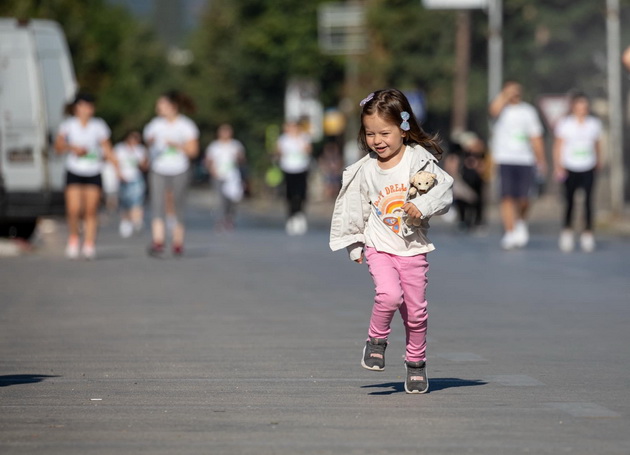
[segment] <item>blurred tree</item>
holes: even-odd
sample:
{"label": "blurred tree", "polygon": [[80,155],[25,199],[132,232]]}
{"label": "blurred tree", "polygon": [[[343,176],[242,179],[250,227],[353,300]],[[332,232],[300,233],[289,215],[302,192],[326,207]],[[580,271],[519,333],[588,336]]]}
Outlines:
{"label": "blurred tree", "polygon": [[200,128],[205,132],[201,143],[207,144],[219,123],[229,122],[234,125],[236,134],[246,145],[252,164],[260,169],[265,165],[265,132],[269,124],[282,124],[285,88],[291,77],[311,78],[321,83],[324,105],[335,105],[339,97],[338,91],[343,78],[343,66],[341,60],[320,54],[317,40],[317,6],[320,1],[308,2],[289,0],[266,1],[262,0],[212,0],[199,28],[192,38],[190,46],[195,56],[194,62],[186,69],[185,87],[198,103]]}
{"label": "blurred tree", "polygon": [[[265,132],[270,124],[279,125],[283,119],[284,92],[287,81],[293,77],[313,78],[321,84],[324,106],[336,106],[344,94],[344,58],[322,55],[317,43],[317,8],[324,0],[308,2],[296,0],[212,0],[189,44],[194,56],[192,64],[179,68],[168,64],[165,49],[157,41],[148,26],[135,20],[122,8],[109,5],[103,0],[3,0],[0,4],[0,14],[4,16],[50,18],[59,21],[66,31],[81,87],[98,95],[98,111],[111,125],[117,137],[127,128],[140,128],[151,115],[156,97],[164,89],[178,87],[189,93],[198,105],[197,121],[202,131],[202,144],[207,144],[219,123],[230,122],[246,145],[252,162],[260,168],[265,161]],[[605,94],[606,49],[605,30],[605,0],[504,0],[504,47],[505,77],[521,80],[532,101],[535,95],[578,88],[595,95]],[[365,0],[370,51],[359,58],[359,83],[349,95],[356,102],[369,91],[385,87],[397,87],[405,90],[422,89],[427,93],[429,112],[427,128],[448,137],[454,57],[455,11],[426,11],[418,0]],[[481,11],[474,11],[469,84],[470,127],[481,133],[487,132],[487,81],[487,15]],[[630,0],[622,0],[622,22],[630,20]],[[630,43],[630,29],[622,29],[624,45]]]}
{"label": "blurred tree", "polygon": [[425,90],[430,114],[427,127],[432,130],[441,129],[448,126],[447,122],[450,117],[455,38],[455,17],[452,11],[425,10],[417,0],[368,0],[368,25],[370,32],[370,52],[361,58],[361,70],[362,80],[360,85],[370,90],[387,87],[394,87],[404,90]]}
{"label": "blurred tree", "polygon": [[105,119],[112,128],[115,140],[119,140],[126,130],[141,128],[153,112],[153,106],[158,93],[176,82],[175,70],[167,63],[165,49],[159,44],[148,26],[137,21],[123,8],[110,5],[102,0],[3,0],[0,4],[0,15],[22,18],[46,18],[59,22],[64,29],[73,59],[80,89],[94,94],[97,98],[97,114]]}
{"label": "blurred tree", "polygon": [[[543,1],[515,0],[506,0],[504,7],[504,28],[505,78],[522,82],[530,101],[535,102],[538,95],[565,93],[577,89],[592,96],[607,97],[606,0],[547,0]],[[630,0],[621,0],[622,22],[630,20]],[[622,28],[622,43],[627,43],[630,38],[630,30]]]}
{"label": "blurred tree", "polygon": [[506,77],[521,80],[527,89],[535,93],[562,93],[572,88],[587,89],[591,92],[605,90],[606,52],[605,23],[606,1],[548,0],[544,2],[534,2],[522,0],[509,0],[505,5],[504,43],[505,47]]}

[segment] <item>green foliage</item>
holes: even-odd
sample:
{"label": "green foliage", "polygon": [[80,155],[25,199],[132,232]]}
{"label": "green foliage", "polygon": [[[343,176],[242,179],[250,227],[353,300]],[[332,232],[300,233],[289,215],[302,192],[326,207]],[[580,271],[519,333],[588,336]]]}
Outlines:
{"label": "green foliage", "polygon": [[290,78],[297,77],[309,77],[319,81],[322,87],[324,100],[332,104],[337,102],[339,86],[343,78],[341,63],[320,53],[317,42],[317,2],[300,2],[292,0],[267,1],[263,0],[213,0],[190,44],[195,56],[194,62],[187,70],[185,77],[186,90],[193,96],[199,107],[198,119],[203,132],[202,143],[208,143],[219,123],[229,122],[234,125],[236,134],[245,144],[254,167],[263,168],[267,159],[265,148],[265,132],[270,124],[282,124],[285,87]]}
{"label": "green foliage", "polygon": [[533,3],[520,0],[511,0],[505,4],[505,33],[506,77],[521,80],[531,93],[563,93],[573,88],[579,88],[600,94],[605,87],[606,54],[605,1],[593,1],[557,0]]}
{"label": "green foliage", "polygon": [[[223,122],[233,123],[238,139],[243,140],[254,165],[262,170],[267,160],[265,133],[270,125],[279,125],[283,119],[285,84],[293,77],[313,78],[321,84],[324,106],[337,106],[343,97],[349,97],[354,105],[370,91],[385,87],[425,90],[428,98],[430,130],[439,130],[447,137],[451,105],[454,61],[455,12],[424,10],[419,0],[366,0],[370,52],[356,58],[360,73],[356,85],[344,85],[346,58],[323,55],[317,46],[317,8],[324,0],[212,0],[188,44],[194,55],[194,63],[180,70],[167,63],[165,47],[159,44],[149,27],[130,16],[124,9],[110,5],[103,0],[3,0],[0,4],[0,16],[49,18],[60,22],[67,35],[80,85],[98,96],[98,113],[112,126],[117,140],[126,129],[141,128],[152,115],[154,102],[160,92],[171,87],[181,88],[195,100],[199,110],[194,118],[201,128],[203,146],[211,140],[218,125]],[[531,101],[541,93],[562,93],[575,87],[594,95],[605,95],[606,67],[605,0],[504,0],[504,76],[522,81]],[[469,88],[470,124],[475,129],[484,133],[487,125],[487,13],[473,10]],[[622,24],[630,22],[630,0],[621,0]],[[622,45],[630,45],[630,29],[622,27]]]}
{"label": "green foliage", "polygon": [[436,123],[443,123],[450,110],[452,86],[452,70],[454,63],[454,14],[449,11],[426,11],[417,0],[370,0],[368,4],[368,23],[371,51],[362,58],[362,85],[366,93],[373,90],[388,87],[394,87],[404,90],[424,90],[427,96],[428,106],[432,116],[440,118]]}

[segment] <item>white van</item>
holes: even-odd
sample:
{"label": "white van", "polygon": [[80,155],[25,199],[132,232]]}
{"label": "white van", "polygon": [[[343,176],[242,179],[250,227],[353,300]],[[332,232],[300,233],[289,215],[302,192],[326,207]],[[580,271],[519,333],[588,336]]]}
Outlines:
{"label": "white van", "polygon": [[57,23],[47,20],[35,20],[21,21],[10,18],[0,18],[0,234],[28,238],[33,231],[38,217],[46,215],[63,213],[64,168],[63,159],[54,152],[53,144],[57,129],[64,116],[64,108],[76,92],[77,84],[69,51],[63,31]]}

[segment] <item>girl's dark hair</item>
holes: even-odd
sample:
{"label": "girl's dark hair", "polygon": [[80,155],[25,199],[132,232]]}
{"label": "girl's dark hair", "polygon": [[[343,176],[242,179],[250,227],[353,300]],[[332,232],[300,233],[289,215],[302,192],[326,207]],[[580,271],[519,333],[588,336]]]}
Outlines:
{"label": "girl's dark hair", "polygon": [[195,114],[196,108],[194,101],[190,97],[183,93],[179,91],[175,90],[169,90],[161,95],[170,101],[170,102],[176,106],[179,112],[183,112],[189,114]]}
{"label": "girl's dark hair", "polygon": [[126,141],[132,137],[136,137],[141,143],[142,141],[142,135],[137,129],[133,129],[125,132],[125,133],[122,139]]}
{"label": "girl's dark hair", "polygon": [[75,96],[72,101],[65,106],[64,111],[65,115],[74,115],[74,109],[77,103],[82,102],[86,102],[91,104],[95,104],[95,98],[92,94],[85,92],[77,92]]}
{"label": "girl's dark hair", "polygon": [[376,114],[386,122],[395,124],[399,127],[402,122],[401,113],[405,111],[409,113],[410,117],[408,121],[410,128],[406,133],[404,140],[404,145],[417,144],[425,148],[439,160],[443,153],[438,135],[430,135],[423,130],[417,122],[407,98],[402,92],[396,89],[387,89],[385,90],[379,90],[368,96],[367,101],[363,104],[361,114],[361,125],[358,140],[360,149],[366,153],[370,151],[366,138],[365,128],[363,124],[363,118],[366,116]]}
{"label": "girl's dark hair", "polygon": [[569,103],[568,114],[571,114],[575,105],[577,101],[581,100],[585,100],[590,103],[590,99],[588,95],[584,92],[576,90],[572,90],[574,91],[569,92],[568,97],[569,95]]}
{"label": "girl's dark hair", "polygon": [[571,107],[579,100],[585,100],[588,102],[590,102],[589,96],[584,92],[580,91],[574,91],[570,93],[570,101]]}

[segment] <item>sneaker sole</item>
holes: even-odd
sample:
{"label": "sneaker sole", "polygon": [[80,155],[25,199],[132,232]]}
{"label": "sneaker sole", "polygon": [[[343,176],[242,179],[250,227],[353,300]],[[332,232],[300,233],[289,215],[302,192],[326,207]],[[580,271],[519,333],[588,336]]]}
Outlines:
{"label": "sneaker sole", "polygon": [[[421,391],[419,390],[414,390],[412,391],[408,390],[406,381],[405,379],[404,387],[407,394],[423,394],[429,391],[429,381],[427,376],[427,385],[425,389]],[[405,369],[407,373],[407,366],[405,363]],[[427,370],[425,365],[425,375]]]}
{"label": "sneaker sole", "polygon": [[384,368],[381,368],[377,366],[371,367],[370,367],[366,364],[364,360],[365,356],[366,346],[364,346],[363,352],[363,356],[361,360],[361,366],[366,369],[372,371],[384,371]]}

